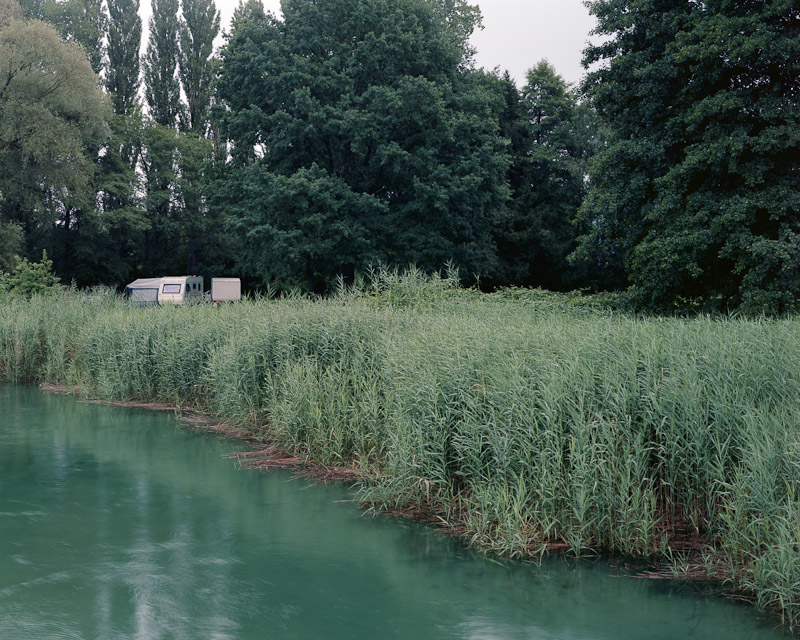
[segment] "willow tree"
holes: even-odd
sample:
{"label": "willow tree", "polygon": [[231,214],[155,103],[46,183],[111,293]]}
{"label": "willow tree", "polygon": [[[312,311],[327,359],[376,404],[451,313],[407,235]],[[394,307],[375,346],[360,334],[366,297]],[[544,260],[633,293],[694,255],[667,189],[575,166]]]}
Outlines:
{"label": "willow tree", "polygon": [[78,223],[73,214],[77,210],[85,210],[93,198],[94,151],[106,139],[109,110],[107,98],[98,88],[98,80],[81,46],[73,42],[64,42],[53,27],[37,20],[22,20],[14,4],[4,0],[0,6],[0,118],[0,222],[1,244],[7,245],[12,235],[19,239],[18,227],[22,226],[30,255],[41,252],[41,238],[56,226],[69,229]]}

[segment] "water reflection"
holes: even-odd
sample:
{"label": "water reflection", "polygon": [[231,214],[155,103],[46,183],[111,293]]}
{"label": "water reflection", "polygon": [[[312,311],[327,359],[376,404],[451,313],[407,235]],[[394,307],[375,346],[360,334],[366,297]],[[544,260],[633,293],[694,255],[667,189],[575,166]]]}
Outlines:
{"label": "water reflection", "polygon": [[701,597],[665,584],[616,577],[606,563],[576,564],[556,559],[539,569],[521,564],[503,565],[469,551],[423,527],[397,520],[365,518],[354,505],[340,502],[349,497],[346,488],[315,486],[284,473],[265,474],[237,471],[233,462],[222,457],[236,445],[179,428],[172,415],[87,404],[23,388],[0,387],[0,544],[6,552],[0,556],[0,638],[52,639],[73,638],[189,639],[204,638],[531,638],[549,640],[621,638],[775,638],[783,636],[748,607]]}

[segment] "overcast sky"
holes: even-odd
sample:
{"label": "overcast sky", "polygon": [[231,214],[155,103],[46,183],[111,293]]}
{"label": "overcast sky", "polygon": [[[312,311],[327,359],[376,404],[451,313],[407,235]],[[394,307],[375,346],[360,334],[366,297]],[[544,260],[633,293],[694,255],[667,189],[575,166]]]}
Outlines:
{"label": "overcast sky", "polygon": [[[478,4],[481,10],[484,28],[473,35],[472,42],[477,49],[476,65],[489,69],[508,70],[519,86],[524,84],[526,71],[543,58],[547,58],[561,76],[570,83],[577,83],[584,73],[579,61],[595,22],[581,0],[473,0],[470,4]],[[227,31],[235,7],[239,5],[239,0],[215,0],[221,14],[222,29]],[[141,13],[143,20],[143,36],[146,37],[150,8],[150,0],[141,0]],[[280,0],[261,0],[266,9],[280,16]]]}
{"label": "overcast sky", "polygon": [[581,0],[481,0],[471,4],[478,4],[481,10],[484,28],[473,35],[472,42],[477,49],[476,61],[478,65],[491,70],[497,65],[503,70],[508,70],[519,86],[524,84],[526,71],[543,58],[548,59],[562,77],[570,83],[577,83],[583,75],[581,64],[582,52],[586,45],[595,22]]}

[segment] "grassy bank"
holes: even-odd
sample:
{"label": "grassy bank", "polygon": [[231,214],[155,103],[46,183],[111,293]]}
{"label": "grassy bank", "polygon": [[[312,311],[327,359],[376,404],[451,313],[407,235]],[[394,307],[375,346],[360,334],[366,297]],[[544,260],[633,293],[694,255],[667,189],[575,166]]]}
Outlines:
{"label": "grassy bank", "polygon": [[368,287],[323,302],[300,299],[251,302],[223,307],[133,308],[118,300],[70,295],[24,301],[0,300],[0,380],[50,383],[77,388],[82,395],[111,400],[140,400],[196,407],[258,432],[267,427],[270,438],[290,451],[326,464],[355,465],[365,473],[360,497],[383,508],[425,507],[468,537],[476,546],[517,557],[535,555],[560,544],[576,552],[599,548],[636,556],[669,555],[706,544],[707,569],[752,592],[759,605],[779,609],[791,625],[800,622],[800,328],[799,320],[691,319],[646,319],[610,313],[575,300],[526,291],[487,296],[454,290],[446,282],[385,276]]}

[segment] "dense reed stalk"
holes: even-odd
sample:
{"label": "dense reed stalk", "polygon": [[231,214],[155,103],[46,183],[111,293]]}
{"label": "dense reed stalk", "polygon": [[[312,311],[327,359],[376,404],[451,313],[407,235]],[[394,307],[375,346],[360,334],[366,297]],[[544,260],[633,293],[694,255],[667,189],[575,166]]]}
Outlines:
{"label": "dense reed stalk", "polygon": [[751,590],[760,605],[779,609],[791,625],[800,621],[800,323],[795,319],[640,318],[603,311],[580,299],[555,297],[538,292],[510,292],[489,296],[455,289],[446,279],[381,271],[365,283],[322,302],[298,298],[253,301],[221,307],[134,308],[117,299],[91,299],[72,294],[29,301],[0,300],[0,380],[44,382],[75,387],[80,394],[106,399],[156,401],[201,408],[266,436],[289,450],[325,464],[355,465],[364,471],[360,497],[380,508],[425,507],[480,547],[517,557],[536,555],[563,544],[577,554],[598,548],[642,557],[684,550],[688,541],[704,540],[710,573],[722,567],[736,586]]}

